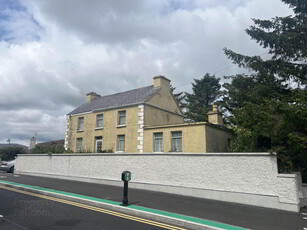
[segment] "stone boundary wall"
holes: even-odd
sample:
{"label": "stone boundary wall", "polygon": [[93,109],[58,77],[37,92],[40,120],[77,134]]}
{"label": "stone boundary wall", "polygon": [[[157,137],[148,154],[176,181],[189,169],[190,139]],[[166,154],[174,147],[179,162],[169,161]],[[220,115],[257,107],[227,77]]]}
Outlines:
{"label": "stone boundary wall", "polygon": [[171,193],[190,196],[258,206],[298,212],[300,208],[300,200],[299,191],[301,191],[298,174],[278,174],[276,155],[268,153],[213,153],[199,154],[173,153],[153,154],[127,153],[119,154],[113,153],[111,154],[30,154],[18,155],[15,168],[16,173],[75,180],[121,186],[121,173],[126,170],[132,171],[132,179],[129,186],[135,188]]}

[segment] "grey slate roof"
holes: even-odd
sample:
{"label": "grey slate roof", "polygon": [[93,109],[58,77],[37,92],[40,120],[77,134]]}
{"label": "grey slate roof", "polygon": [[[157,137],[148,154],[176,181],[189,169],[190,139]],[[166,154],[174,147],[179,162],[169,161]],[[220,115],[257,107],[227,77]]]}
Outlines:
{"label": "grey slate roof", "polygon": [[97,110],[101,110],[114,108],[132,105],[145,102],[148,99],[152,96],[159,91],[160,88],[155,88],[152,84],[151,86],[143,87],[128,91],[105,96],[99,97],[95,99],[90,103],[85,103],[78,107],[67,115],[70,115],[82,113],[89,112]]}
{"label": "grey slate roof", "polygon": [[59,140],[49,141],[47,142],[37,143],[36,146],[45,147],[50,147],[55,146],[64,147],[64,139]]}

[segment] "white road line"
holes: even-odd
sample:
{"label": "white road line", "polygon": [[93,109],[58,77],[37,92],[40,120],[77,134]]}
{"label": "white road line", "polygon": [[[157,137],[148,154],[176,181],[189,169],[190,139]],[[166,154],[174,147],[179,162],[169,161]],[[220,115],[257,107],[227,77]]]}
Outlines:
{"label": "white road line", "polygon": [[302,215],[307,215],[307,213],[302,213]]}
{"label": "white road line", "polygon": [[307,220],[307,217],[304,217],[302,218]]}
{"label": "white road line", "polygon": [[307,228],[303,228],[303,230],[307,230]]}

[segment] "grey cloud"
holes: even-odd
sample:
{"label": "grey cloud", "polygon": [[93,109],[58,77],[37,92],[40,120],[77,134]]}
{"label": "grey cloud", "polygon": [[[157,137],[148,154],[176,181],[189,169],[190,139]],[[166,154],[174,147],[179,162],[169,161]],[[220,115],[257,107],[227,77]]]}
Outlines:
{"label": "grey cloud", "polygon": [[[132,1],[72,0],[27,0],[22,2],[32,16],[44,30],[40,32],[40,40],[16,44],[4,41],[0,42],[0,124],[2,128],[0,132],[0,140],[10,137],[25,142],[37,131],[41,140],[63,139],[65,124],[65,114],[83,102],[85,93],[92,91],[105,95],[135,88],[151,84],[153,75],[161,74],[171,78],[173,86],[178,87],[178,91],[189,91],[191,80],[203,76],[206,72],[215,73],[219,76],[241,72],[237,67],[225,68],[232,65],[221,50],[226,46],[239,52],[249,54],[259,54],[265,52],[244,33],[244,29],[251,24],[251,17],[269,18],[278,15],[289,14],[289,10],[278,0],[237,0],[227,1],[201,0],[161,1],[144,0]],[[15,31],[16,27],[8,20],[7,28]],[[23,32],[13,35],[21,39],[29,32]],[[21,26],[28,16],[19,18]],[[30,27],[26,22],[24,27]]]}
{"label": "grey cloud", "polygon": [[27,143],[34,134],[38,132],[38,140],[43,141],[59,139],[64,139],[65,121],[65,116],[51,116],[45,113],[34,110],[16,110],[14,111],[5,111],[0,112],[0,117],[1,121],[6,121],[2,125],[0,132],[0,141],[4,142],[7,138],[11,138],[13,142],[20,141],[23,143]]}

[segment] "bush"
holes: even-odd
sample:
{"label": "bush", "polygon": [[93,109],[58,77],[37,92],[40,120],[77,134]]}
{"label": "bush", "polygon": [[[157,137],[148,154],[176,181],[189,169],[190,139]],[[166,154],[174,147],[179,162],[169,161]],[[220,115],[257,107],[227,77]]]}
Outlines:
{"label": "bush", "polygon": [[25,149],[21,147],[16,147],[12,146],[14,147],[7,147],[0,149],[0,157],[3,161],[7,161],[15,159],[15,157],[19,154],[25,154],[27,153]]}
{"label": "bush", "polygon": [[55,145],[44,146],[36,145],[31,151],[32,154],[44,154],[48,153],[46,154],[53,153],[64,153],[65,151],[64,147],[63,146]]}

